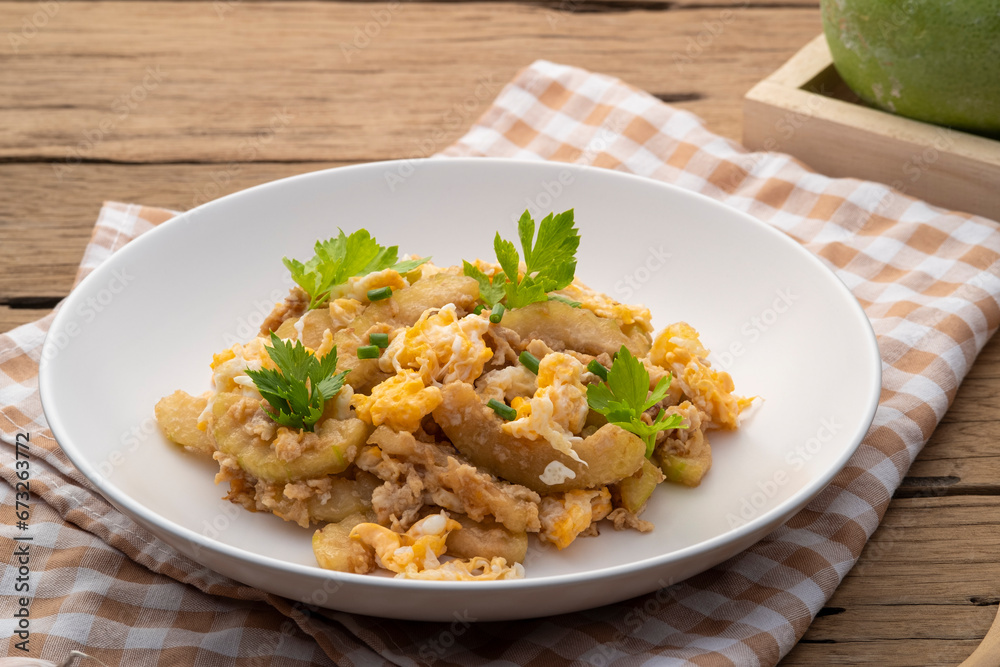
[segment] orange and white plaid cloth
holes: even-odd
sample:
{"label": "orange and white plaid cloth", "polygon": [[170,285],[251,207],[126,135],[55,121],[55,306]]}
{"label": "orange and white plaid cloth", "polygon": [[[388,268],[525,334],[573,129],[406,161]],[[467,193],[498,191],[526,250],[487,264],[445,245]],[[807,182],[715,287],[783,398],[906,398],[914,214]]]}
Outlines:
{"label": "orange and white plaid cloth", "polygon": [[[785,155],[753,153],[706,130],[701,121],[613,78],[539,60],[520,73],[464,138],[444,152],[444,156],[503,156],[590,164],[666,181],[713,197],[781,229],[828,263],[862,303],[878,335],[883,363],[883,393],[873,427],[847,466],[805,510],[749,550],[700,575],[643,598],[574,614],[522,622],[429,624],[382,620],[302,606],[226,579],[176,553],[109,505],[69,462],[47,430],[37,394],[37,361],[51,316],[0,336],[0,427],[3,477],[11,486],[1,485],[4,554],[13,552],[15,497],[14,441],[18,434],[30,434],[32,459],[30,655],[61,662],[70,650],[82,650],[109,664],[245,665],[484,664],[632,664],[645,659],[668,665],[774,665],[791,649],[859,556],[913,460],[943,416],[975,357],[1000,323],[1000,231],[996,222],[936,208],[875,183],[822,177]],[[168,211],[110,203],[102,211],[79,273],[80,278],[128,241],[172,216]],[[6,614],[0,621],[8,655],[18,655],[17,619]],[[18,573],[16,561],[4,556],[0,592],[10,597]]]}

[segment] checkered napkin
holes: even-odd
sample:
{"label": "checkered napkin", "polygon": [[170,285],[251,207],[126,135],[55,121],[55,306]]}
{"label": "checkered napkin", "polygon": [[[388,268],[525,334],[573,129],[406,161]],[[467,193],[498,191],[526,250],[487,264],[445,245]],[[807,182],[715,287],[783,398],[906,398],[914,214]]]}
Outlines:
{"label": "checkered napkin", "polygon": [[[0,336],[0,434],[4,480],[14,485],[13,444],[18,434],[30,433],[32,461],[31,565],[31,654],[58,661],[75,648],[113,664],[259,664],[413,664],[480,665],[635,664],[639,659],[679,665],[773,665],[790,650],[856,560],[915,456],[934,430],[976,356],[1000,322],[1000,233],[996,222],[934,208],[875,183],[822,177],[785,155],[752,153],[707,131],[699,120],[613,78],[541,61],[521,72],[482,118],[445,156],[501,156],[591,164],[661,180],[706,194],[779,228],[824,260],[851,289],[865,309],[877,333],[883,361],[883,394],[871,431],[844,470],[806,509],[749,550],[698,576],[645,597],[576,614],[529,621],[468,625],[423,624],[374,619],[307,607],[232,582],[177,554],[111,507],[71,465],[47,431],[37,395],[37,360],[51,316]],[[172,216],[168,211],[107,203],[102,211],[80,272],[81,277],[131,239]],[[13,549],[14,488],[1,485],[6,553]],[[14,591],[17,569],[5,556],[0,591]],[[11,637],[8,653],[16,656],[16,619],[3,615],[0,630]]]}

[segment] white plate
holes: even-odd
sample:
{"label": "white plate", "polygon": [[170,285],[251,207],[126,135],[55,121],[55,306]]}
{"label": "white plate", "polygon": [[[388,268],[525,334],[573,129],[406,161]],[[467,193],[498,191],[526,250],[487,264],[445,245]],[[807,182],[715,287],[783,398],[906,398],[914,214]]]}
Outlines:
{"label": "white plate", "polygon": [[[213,569],[252,586],[315,605],[376,616],[424,620],[451,620],[455,612],[480,620],[527,618],[590,608],[647,593],[700,572],[745,549],[802,508],[848,460],[871,423],[880,393],[880,361],[874,334],[863,311],[844,285],[819,261],[779,231],[715,201],[675,187],[606,170],[548,163],[482,159],[450,159],[367,164],[302,175],[249,189],[199,207],[138,238],[95,270],[66,300],[44,345],[40,393],[49,425],[68,456],[114,505],[176,549]],[[739,393],[764,397],[738,432],[712,435],[714,466],[698,489],[662,485],[643,516],[657,526],[650,535],[604,529],[599,538],[580,539],[564,552],[532,546],[525,580],[481,583],[409,581],[329,572],[316,567],[310,544],[312,531],[220,500],[223,490],[212,483],[215,465],[184,454],[161,437],[152,416],[155,401],[179,388],[198,394],[209,386],[211,354],[252,336],[263,317],[290,286],[281,257],[309,258],[314,240],[365,226],[383,243],[448,264],[491,255],[494,231],[515,240],[515,219],[528,206],[536,213],[574,208],[581,235],[578,277],[619,300],[649,305],[657,329],[681,319],[698,328],[715,361],[733,375]]]}

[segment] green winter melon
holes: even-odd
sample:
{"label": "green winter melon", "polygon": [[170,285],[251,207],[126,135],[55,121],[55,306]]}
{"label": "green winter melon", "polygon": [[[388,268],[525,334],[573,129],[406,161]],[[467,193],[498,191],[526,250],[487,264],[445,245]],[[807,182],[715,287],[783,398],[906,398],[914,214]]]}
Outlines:
{"label": "green winter melon", "polygon": [[900,115],[941,125],[991,134],[1000,133],[1000,0],[822,0],[822,15],[825,33],[838,73],[857,95],[870,104]]}

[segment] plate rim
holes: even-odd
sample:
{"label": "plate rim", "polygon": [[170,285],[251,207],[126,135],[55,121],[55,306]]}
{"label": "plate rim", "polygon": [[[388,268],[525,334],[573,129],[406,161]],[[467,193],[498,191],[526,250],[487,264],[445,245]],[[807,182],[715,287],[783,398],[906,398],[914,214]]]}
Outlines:
{"label": "plate rim", "polygon": [[[391,590],[468,591],[471,584],[478,590],[517,590],[607,580],[658,567],[743,540],[773,524],[771,531],[803,508],[833,480],[859,448],[876,415],[882,387],[882,363],[875,330],[856,297],[830,267],[783,231],[745,212],[699,192],[653,178],[595,166],[541,160],[486,157],[452,157],[389,160],[346,165],[297,174],[261,183],[200,205],[174,217],[133,239],[92,270],[59,305],[42,346],[38,379],[40,400],[46,421],[60,449],[105,498],[123,512],[166,531],[196,548],[252,564],[305,576],[363,584]],[[693,545],[640,560],[586,571],[512,580],[473,582],[398,579],[333,571],[255,553],[202,535],[150,510],[92,468],[63,425],[49,388],[56,367],[47,358],[49,349],[55,344],[53,333],[61,331],[90,287],[112,272],[121,255],[155,242],[161,235],[192,221],[234,198],[279,187],[288,182],[327,178],[331,173],[384,169],[406,164],[418,170],[425,166],[466,165],[563,170],[592,173],[601,178],[618,178],[692,197],[742,219],[798,253],[835,284],[861,325],[866,341],[866,361],[871,365],[866,413],[850,438],[852,443],[821,476],[816,477],[784,501],[739,526]]]}

